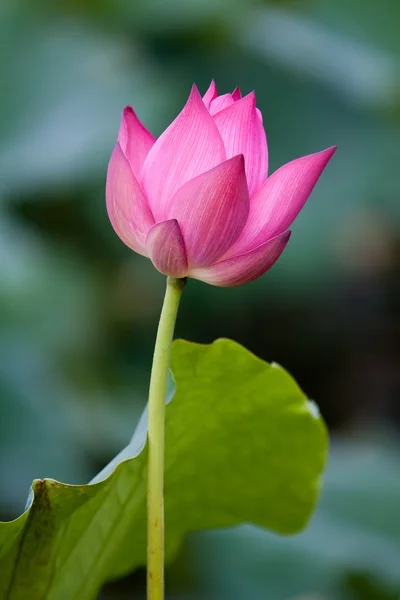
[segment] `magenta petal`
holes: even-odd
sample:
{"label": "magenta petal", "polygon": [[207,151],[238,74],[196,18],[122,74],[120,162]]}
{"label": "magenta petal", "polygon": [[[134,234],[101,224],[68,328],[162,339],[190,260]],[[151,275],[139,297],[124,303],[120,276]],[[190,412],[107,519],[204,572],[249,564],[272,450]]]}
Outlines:
{"label": "magenta petal", "polygon": [[255,197],[251,198],[249,217],[242,234],[239,240],[230,251],[235,254],[244,252],[262,243],[266,240],[286,230],[294,220],[306,202],[323,170],[337,148],[333,147],[321,152],[302,157],[286,164],[280,168],[269,177]]}
{"label": "magenta petal", "polygon": [[141,187],[134,174],[130,165],[118,142],[112,153],[108,168],[106,186],[106,201],[108,214],[114,229],[123,242],[133,250],[146,256],[147,254],[145,247],[148,230],[153,226],[154,220]]}
{"label": "magenta petal", "polygon": [[283,251],[290,237],[290,230],[280,235],[265,242],[265,243],[245,254],[224,260],[204,269],[195,269],[190,271],[190,276],[215,286],[224,287],[231,287],[241,285],[252,281],[260,276],[272,267]]}
{"label": "magenta petal", "polygon": [[230,106],[213,117],[221,134],[226,150],[227,158],[240,154],[244,155],[246,173],[250,197],[256,193],[267,177],[268,163],[268,152],[265,132],[256,111],[256,100],[253,92],[245,97],[235,102]]}
{"label": "magenta petal", "polygon": [[184,237],[189,266],[200,267],[212,264],[225,254],[232,245],[238,238],[246,222],[249,210],[249,202],[243,156],[240,155],[226,161],[211,170],[192,179],[180,188],[168,206],[167,217],[177,219]]}
{"label": "magenta petal", "polygon": [[213,116],[222,110],[233,104],[235,100],[234,100],[232,95],[230,94],[225,94],[220,96],[219,96],[212,101],[210,107],[209,111],[212,116]]}
{"label": "magenta petal", "polygon": [[203,97],[203,101],[207,109],[211,108],[210,107],[211,102],[218,96],[218,93],[216,85],[214,80],[212,80],[210,85],[208,89]]}
{"label": "magenta petal", "polygon": [[241,91],[239,87],[236,87],[232,93],[232,97],[234,101],[240,100],[242,98]]}
{"label": "magenta petal", "polygon": [[163,221],[155,224],[150,230],[148,234],[146,244],[148,255],[157,269],[165,275],[177,278],[181,278],[187,275],[188,268],[186,256],[184,240],[177,220],[173,219],[171,220]]}
{"label": "magenta petal", "polygon": [[144,162],[151,148],[155,142],[155,138],[144,126],[140,121],[131,107],[129,105],[124,109],[118,137],[118,141],[124,153],[128,159],[137,178],[139,179]]}
{"label": "magenta petal", "polygon": [[182,185],[194,177],[210,169],[225,160],[225,151],[221,137],[211,115],[206,108],[196,87],[193,86],[189,99],[183,110],[156,142],[147,156],[142,173],[142,180],[155,220],[160,221],[166,219],[166,209],[168,202]]}

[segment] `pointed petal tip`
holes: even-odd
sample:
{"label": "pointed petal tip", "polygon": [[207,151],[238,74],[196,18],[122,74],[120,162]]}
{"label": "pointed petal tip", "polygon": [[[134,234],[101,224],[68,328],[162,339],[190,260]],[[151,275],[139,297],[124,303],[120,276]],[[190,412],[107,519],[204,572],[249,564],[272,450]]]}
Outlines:
{"label": "pointed petal tip", "polygon": [[186,113],[190,111],[208,111],[203,99],[197,86],[196,83],[193,83],[187,100],[179,116]]}
{"label": "pointed petal tip", "polygon": [[334,155],[338,148],[338,147],[339,146],[335,145],[331,147],[326,150],[330,153],[329,159],[330,158]]}
{"label": "pointed petal tip", "polygon": [[213,78],[208,88],[203,97],[203,101],[207,109],[210,109],[211,103],[212,101],[216,99],[218,95],[218,91],[214,80]]}
{"label": "pointed petal tip", "polygon": [[246,100],[247,103],[251,104],[255,109],[256,105],[256,94],[255,89],[248,93],[248,94],[241,98],[241,100]]}
{"label": "pointed petal tip", "polygon": [[123,110],[122,113],[122,117],[124,121],[132,117],[138,120],[137,114],[136,113],[131,105],[126,105]]}
{"label": "pointed petal tip", "polygon": [[191,89],[189,96],[189,99],[193,97],[197,99],[201,99],[201,95],[196,83],[193,83]]}
{"label": "pointed petal tip", "polygon": [[208,88],[209,93],[212,93],[214,98],[216,98],[219,94],[215,79],[213,77]]}
{"label": "pointed petal tip", "polygon": [[323,169],[331,158],[335,153],[338,147],[339,146],[335,145],[319,151],[304,155],[294,159],[283,165],[274,172],[276,173],[288,166],[300,164],[303,162],[308,162],[315,165],[321,165]]}
{"label": "pointed petal tip", "polygon": [[277,237],[281,237],[282,241],[286,245],[291,237],[292,233],[292,230],[286,230],[288,231],[284,232]]}
{"label": "pointed petal tip", "polygon": [[243,168],[244,171],[245,163],[244,154],[240,153],[224,161],[224,164],[229,163],[234,166],[237,164],[238,169]]}
{"label": "pointed petal tip", "polygon": [[255,92],[253,91],[241,97],[235,102],[235,106],[248,106],[248,105],[252,107],[256,105],[256,101]]}
{"label": "pointed petal tip", "polygon": [[133,109],[131,105],[126,105],[123,110],[123,116],[124,116],[129,113],[131,113],[135,114]]}
{"label": "pointed petal tip", "polygon": [[235,101],[240,100],[242,97],[241,91],[239,86],[237,86],[233,91],[231,95],[234,100]]}
{"label": "pointed petal tip", "polygon": [[312,164],[318,173],[317,180],[319,176],[320,176],[330,160],[335,153],[337,149],[337,144],[320,151],[306,155],[300,157],[291,161],[279,169],[277,171],[286,167],[286,165],[293,165],[300,164],[303,162],[309,161],[311,166]]}
{"label": "pointed petal tip", "polygon": [[123,110],[118,136],[118,140],[124,153],[128,159],[136,176],[140,177],[141,170],[148,153],[155,142],[155,138],[147,129],[140,120],[131,106],[127,105]]}
{"label": "pointed petal tip", "polygon": [[337,145],[334,145],[318,152],[308,155],[310,157],[316,156],[325,157],[325,166],[331,158],[335,153],[338,147]]}

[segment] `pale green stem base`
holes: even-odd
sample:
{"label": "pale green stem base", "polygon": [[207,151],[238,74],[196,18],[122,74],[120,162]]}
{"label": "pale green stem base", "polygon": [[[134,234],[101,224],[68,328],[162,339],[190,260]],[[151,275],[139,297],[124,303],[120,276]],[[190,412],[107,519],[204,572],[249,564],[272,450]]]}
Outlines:
{"label": "pale green stem base", "polygon": [[164,600],[164,517],[163,494],[164,472],[165,420],[165,406],[172,340],[180,299],[186,280],[168,277],[164,301],[159,323],[154,352],[150,383],[148,407],[148,479],[147,504],[147,600]]}

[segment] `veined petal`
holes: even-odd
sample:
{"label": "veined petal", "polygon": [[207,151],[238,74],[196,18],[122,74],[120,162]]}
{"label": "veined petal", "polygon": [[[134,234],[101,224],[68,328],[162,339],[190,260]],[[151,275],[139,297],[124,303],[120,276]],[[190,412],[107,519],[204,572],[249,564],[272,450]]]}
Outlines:
{"label": "veined petal", "polygon": [[112,153],[108,168],[106,186],[106,202],[108,214],[113,228],[124,243],[133,250],[143,255],[148,256],[145,248],[147,233],[154,223],[154,219],[141,186],[137,180],[128,161],[118,142]]}
{"label": "veined petal", "polygon": [[265,132],[256,111],[256,101],[255,94],[251,93],[217,114],[213,117],[222,137],[226,150],[227,158],[240,154],[244,154],[246,175],[248,184],[250,198],[256,193],[267,177],[268,165],[268,152]]}
{"label": "veined petal", "polygon": [[213,116],[222,110],[233,104],[235,101],[232,95],[228,93],[217,97],[211,103],[209,111],[212,116]]}
{"label": "veined petal", "polygon": [[239,155],[222,163],[209,171],[198,176],[182,186],[168,205],[167,216],[178,220],[185,242],[188,262],[189,266],[201,267],[211,265],[224,255],[227,251],[238,238],[246,222],[249,210],[249,199],[244,167],[243,155]]}
{"label": "veined petal", "polygon": [[244,252],[259,245],[268,239],[286,230],[294,220],[306,202],[323,170],[337,148],[333,147],[321,152],[302,157],[288,163],[281,167],[268,178],[255,197],[251,199],[249,216],[244,229],[238,241],[228,254],[233,254]]}
{"label": "veined petal", "polygon": [[190,96],[183,110],[152,147],[145,161],[142,173],[142,181],[154,216],[157,221],[165,220],[167,203],[182,185],[194,177],[210,169],[225,160],[225,149],[219,132],[212,118],[204,104],[196,86],[193,86]]}
{"label": "veined petal", "polygon": [[123,112],[118,138],[118,141],[124,153],[128,159],[136,177],[140,180],[141,171],[145,160],[151,148],[155,142],[155,138],[145,127],[141,122],[131,107],[127,106]]}
{"label": "veined petal", "polygon": [[212,80],[210,85],[208,89],[203,97],[203,101],[207,109],[211,108],[210,107],[211,102],[218,96],[218,93],[216,85],[214,80]]}
{"label": "veined petal", "polygon": [[247,253],[217,263],[207,268],[190,270],[190,277],[201,280],[212,285],[223,287],[231,287],[241,285],[252,281],[260,276],[272,267],[283,251],[290,237],[290,230],[268,241]]}
{"label": "veined petal", "polygon": [[150,230],[147,237],[146,244],[148,255],[157,269],[165,275],[177,278],[186,277],[188,268],[186,256],[184,240],[177,220],[173,219],[171,220],[163,221],[155,224]]}
{"label": "veined petal", "polygon": [[[241,99],[242,97],[241,91],[239,87],[236,87],[232,93],[232,98],[233,98],[235,102]],[[262,123],[263,123],[263,119],[261,111],[257,108],[256,107],[256,112],[261,122]]]}

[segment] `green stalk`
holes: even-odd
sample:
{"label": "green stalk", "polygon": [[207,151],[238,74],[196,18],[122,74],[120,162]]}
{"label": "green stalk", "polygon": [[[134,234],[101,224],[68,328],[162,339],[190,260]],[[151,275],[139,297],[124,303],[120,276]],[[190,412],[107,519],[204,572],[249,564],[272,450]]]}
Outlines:
{"label": "green stalk", "polygon": [[147,500],[147,600],[164,600],[164,516],[163,495],[164,473],[165,421],[165,406],[172,340],[181,295],[187,279],[176,279],[168,276],[165,296],[159,323],[154,352],[150,383],[148,407],[148,477]]}

